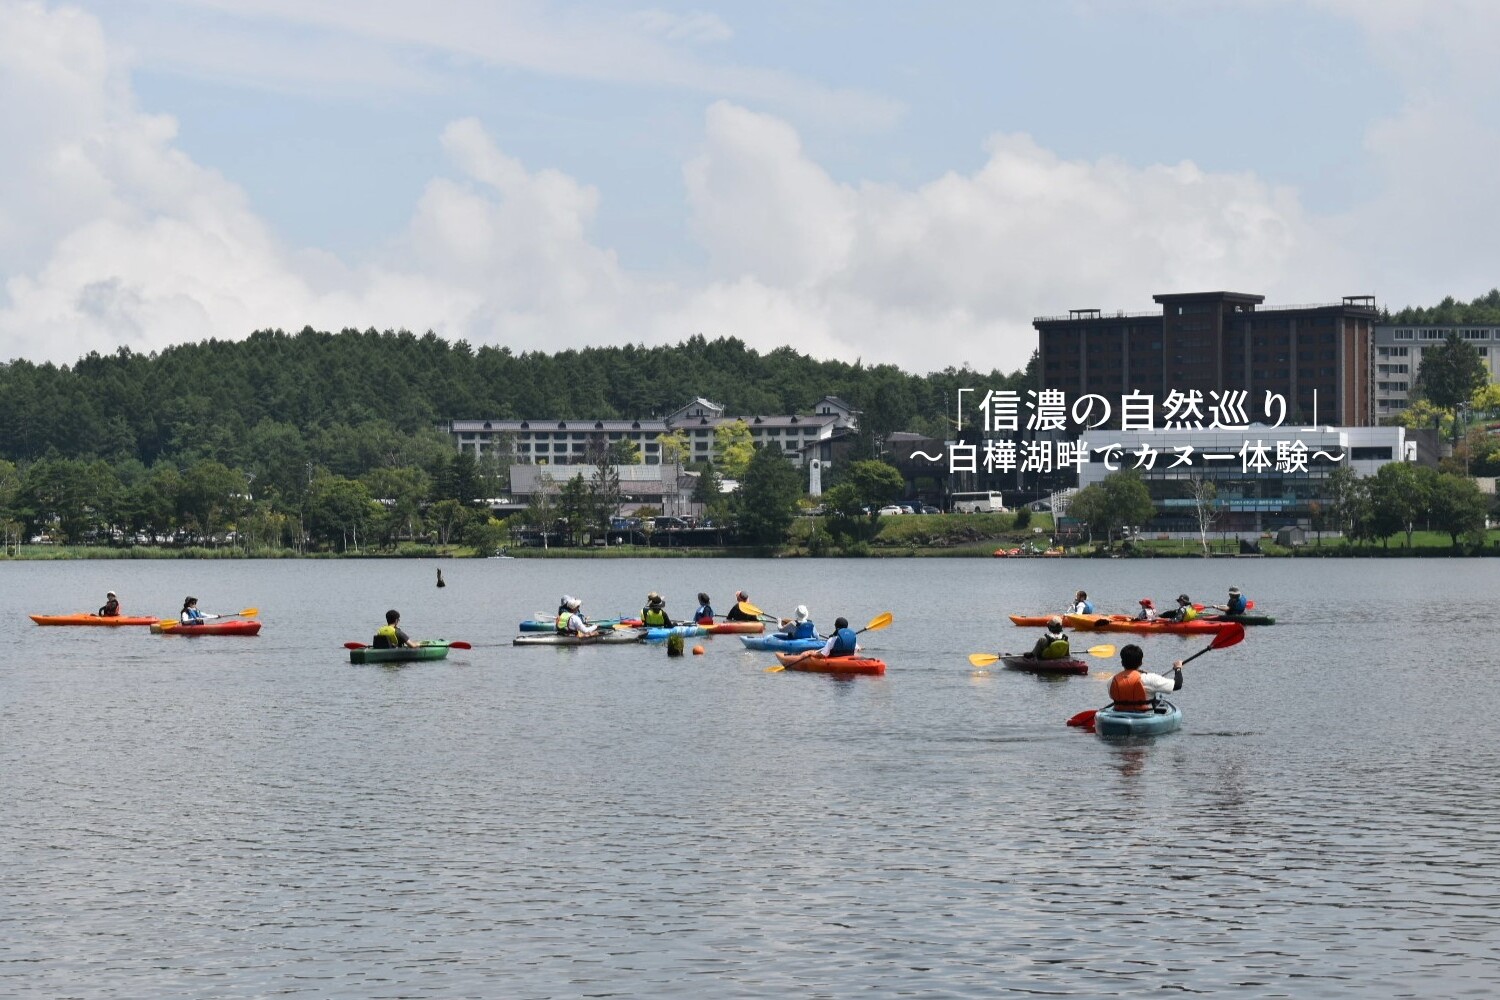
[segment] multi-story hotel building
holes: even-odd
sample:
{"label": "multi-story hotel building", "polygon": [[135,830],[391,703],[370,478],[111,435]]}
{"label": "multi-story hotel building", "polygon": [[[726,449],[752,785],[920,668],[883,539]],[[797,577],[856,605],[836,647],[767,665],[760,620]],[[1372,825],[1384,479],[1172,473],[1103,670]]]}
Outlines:
{"label": "multi-story hotel building", "polygon": [[1160,310],[1140,313],[1106,313],[1098,309],[1074,309],[1067,316],[1037,317],[1041,386],[1064,391],[1071,397],[1092,393],[1111,399],[1133,391],[1164,398],[1172,391],[1247,390],[1251,399],[1261,399],[1267,390],[1285,398],[1291,420],[1350,426],[1374,425],[1377,412],[1372,393],[1372,336],[1377,314],[1372,296],[1350,296],[1334,304],[1264,307],[1262,295],[1217,291],[1153,296]]}
{"label": "multi-story hotel building", "polygon": [[1416,379],[1424,350],[1442,344],[1453,333],[1474,345],[1487,368],[1493,383],[1500,374],[1496,359],[1500,356],[1500,325],[1470,324],[1445,325],[1381,324],[1374,327],[1374,399],[1377,418],[1397,415],[1408,406],[1416,388]]}
{"label": "multi-story hotel building", "polygon": [[856,429],[858,411],[835,396],[824,396],[814,405],[812,414],[727,416],[723,406],[699,397],[662,419],[628,420],[562,420],[553,418],[530,420],[450,420],[442,426],[460,450],[472,450],[476,458],[490,451],[509,450],[517,463],[558,465],[587,464],[590,451],[625,439],[636,446],[645,464],[661,464],[660,436],[680,432],[688,441],[687,463],[707,462],[712,460],[715,430],[743,419],[757,447],[774,443],[799,467],[809,458],[819,457],[819,451],[835,434]]}

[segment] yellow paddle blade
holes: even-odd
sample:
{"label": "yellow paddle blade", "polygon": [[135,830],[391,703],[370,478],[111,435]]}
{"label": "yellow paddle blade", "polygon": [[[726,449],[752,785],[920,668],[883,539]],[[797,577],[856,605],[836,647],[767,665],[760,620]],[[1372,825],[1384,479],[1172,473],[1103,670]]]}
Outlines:
{"label": "yellow paddle blade", "polygon": [[1087,651],[1089,655],[1102,658],[1112,657],[1116,651],[1116,646],[1107,644],[1101,644],[1089,648]]}
{"label": "yellow paddle blade", "polygon": [[893,620],[893,613],[888,611],[882,613],[874,618],[860,631],[880,630],[892,624]]}
{"label": "yellow paddle blade", "polygon": [[975,653],[969,655],[968,659],[971,664],[976,667],[981,667],[990,665],[999,661],[1000,657],[994,654]]}
{"label": "yellow paddle blade", "polygon": [[746,610],[759,617],[771,617],[758,607],[748,602],[737,602],[743,605]]}
{"label": "yellow paddle blade", "polygon": [[770,667],[766,668],[764,672],[771,673],[784,671],[785,667],[779,663]]}
{"label": "yellow paddle blade", "polygon": [[241,610],[231,617],[254,617],[258,615],[259,609],[255,607],[247,608]]}

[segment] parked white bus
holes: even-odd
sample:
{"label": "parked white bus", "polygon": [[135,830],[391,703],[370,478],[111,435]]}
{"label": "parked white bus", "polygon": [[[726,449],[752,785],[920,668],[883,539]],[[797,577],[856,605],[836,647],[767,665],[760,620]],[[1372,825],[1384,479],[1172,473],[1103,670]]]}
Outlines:
{"label": "parked white bus", "polygon": [[1003,505],[1002,494],[996,491],[978,491],[976,492],[957,492],[950,494],[950,508],[953,513],[1006,512],[1007,508]]}

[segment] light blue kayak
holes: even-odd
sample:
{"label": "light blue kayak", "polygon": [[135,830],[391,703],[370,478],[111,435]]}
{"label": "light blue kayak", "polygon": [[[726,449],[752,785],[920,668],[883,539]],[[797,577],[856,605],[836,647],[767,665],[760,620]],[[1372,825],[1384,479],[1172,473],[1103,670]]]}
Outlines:
{"label": "light blue kayak", "polygon": [[767,636],[740,636],[746,649],[760,651],[771,651],[795,653],[820,649],[826,644],[826,640],[821,638],[791,639],[778,638],[774,635]]}
{"label": "light blue kayak", "polygon": [[1099,710],[1094,717],[1094,729],[1100,736],[1151,736],[1174,732],[1181,727],[1182,714],[1176,706],[1167,700],[1158,698],[1154,712],[1131,712],[1119,711],[1109,707]]}
{"label": "light blue kayak", "polygon": [[644,630],[644,642],[664,642],[669,636],[676,635],[686,638],[711,634],[709,627],[697,625],[677,625],[669,628],[665,627],[652,627]]}

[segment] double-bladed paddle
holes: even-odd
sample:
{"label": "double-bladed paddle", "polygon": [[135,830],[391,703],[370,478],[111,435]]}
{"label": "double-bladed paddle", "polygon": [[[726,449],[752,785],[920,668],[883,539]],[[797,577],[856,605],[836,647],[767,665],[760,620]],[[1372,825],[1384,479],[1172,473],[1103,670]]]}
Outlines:
{"label": "double-bladed paddle", "polygon": [[[1008,656],[1018,656],[1026,654],[997,654],[975,653],[969,655],[968,660],[974,667],[986,667]],[[1105,658],[1113,656],[1116,651],[1116,646],[1108,644],[1102,644],[1091,647],[1084,652],[1091,656]]]}
{"label": "double-bladed paddle", "polygon": [[[259,609],[255,607],[249,607],[232,614],[218,615],[204,615],[209,619],[218,619],[242,617],[252,618],[258,615]],[[178,617],[169,619],[163,619],[158,623],[165,629],[178,626],[183,624]]]}

